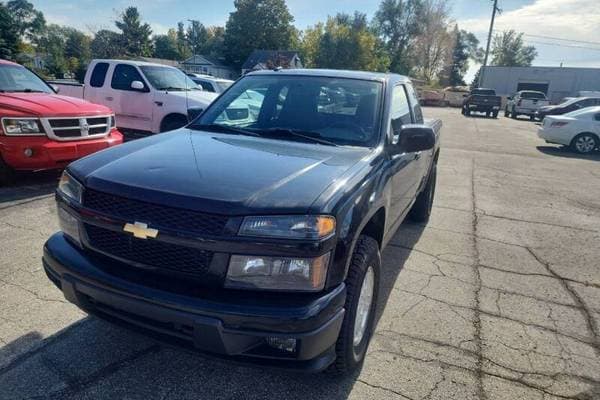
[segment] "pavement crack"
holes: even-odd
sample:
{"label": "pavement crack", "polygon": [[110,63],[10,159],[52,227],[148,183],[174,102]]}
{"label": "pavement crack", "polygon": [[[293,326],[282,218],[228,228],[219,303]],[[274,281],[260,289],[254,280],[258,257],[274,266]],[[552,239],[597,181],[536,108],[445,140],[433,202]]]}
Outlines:
{"label": "pavement crack", "polygon": [[395,390],[382,386],[374,384],[372,384],[364,380],[359,378],[357,381],[363,384],[372,388],[379,389],[387,392],[392,393],[405,399],[413,400],[417,400],[416,399],[403,394]]}
{"label": "pavement crack", "polygon": [[528,246],[527,249],[532,256],[542,265],[543,265],[550,274],[557,278],[563,287],[572,298],[577,305],[578,309],[581,313],[591,334],[593,339],[591,344],[597,356],[600,357],[600,336],[599,329],[596,322],[586,304],[581,297],[569,284],[565,279],[555,272],[549,263],[540,258],[540,256]]}

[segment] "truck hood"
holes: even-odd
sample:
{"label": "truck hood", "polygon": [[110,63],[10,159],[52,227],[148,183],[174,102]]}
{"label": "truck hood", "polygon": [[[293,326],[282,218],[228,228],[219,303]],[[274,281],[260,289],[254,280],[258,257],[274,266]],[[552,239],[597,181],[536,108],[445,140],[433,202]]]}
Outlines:
{"label": "truck hood", "polygon": [[270,213],[305,213],[325,189],[342,181],[344,172],[373,151],[365,148],[333,147],[314,144],[195,131],[183,128],[177,131],[127,143],[72,163],[68,170],[88,188],[138,200],[212,213],[235,215]]}
{"label": "truck hood", "polygon": [[204,108],[210,104],[218,95],[214,93],[194,90],[194,91],[183,92],[181,91],[176,91],[168,92],[170,96],[174,96],[179,98],[186,99],[189,107],[199,106]]}
{"label": "truck hood", "polygon": [[88,102],[84,100],[55,94],[39,93],[0,93],[0,110],[5,110],[9,113],[14,113],[15,116],[35,116],[42,117],[65,116],[82,116],[106,114],[111,114],[110,109],[104,106]]}

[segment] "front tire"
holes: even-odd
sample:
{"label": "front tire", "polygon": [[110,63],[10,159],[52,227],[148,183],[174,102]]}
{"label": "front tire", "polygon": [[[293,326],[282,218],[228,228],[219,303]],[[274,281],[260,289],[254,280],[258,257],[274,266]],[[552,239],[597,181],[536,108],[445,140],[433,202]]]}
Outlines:
{"label": "front tire", "polygon": [[330,368],[332,372],[339,374],[348,373],[359,367],[362,363],[373,332],[379,289],[379,283],[381,259],[377,241],[369,236],[362,235],[358,238],[345,283],[347,291],[344,320],[335,347],[336,359]]}
{"label": "front tire", "polygon": [[510,117],[510,111],[509,113],[507,106],[504,111],[504,117]]}
{"label": "front tire", "polygon": [[5,185],[9,185],[14,183],[16,174],[14,170],[8,165],[5,163],[1,156],[0,157],[0,185],[4,186]]}
{"label": "front tire", "polygon": [[572,141],[570,146],[572,150],[580,154],[588,154],[590,153],[600,146],[600,141],[597,136],[591,133],[581,133],[575,137]]}
{"label": "front tire", "polygon": [[183,115],[171,115],[166,117],[161,124],[160,133],[175,130],[180,128],[188,124],[187,118]]}
{"label": "front tire", "polygon": [[511,118],[513,119],[517,119],[517,114],[514,108],[514,106],[511,113]]}
{"label": "front tire", "polygon": [[492,114],[492,116],[494,119],[498,118],[499,111],[498,113],[498,111],[494,111]]}

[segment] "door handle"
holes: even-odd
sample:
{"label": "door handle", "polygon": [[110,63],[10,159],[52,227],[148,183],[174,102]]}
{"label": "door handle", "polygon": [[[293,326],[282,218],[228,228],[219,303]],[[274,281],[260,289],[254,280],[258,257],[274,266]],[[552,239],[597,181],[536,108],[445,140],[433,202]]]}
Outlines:
{"label": "door handle", "polygon": [[115,99],[113,97],[109,96],[104,98],[106,99],[105,100],[109,101],[113,101]]}

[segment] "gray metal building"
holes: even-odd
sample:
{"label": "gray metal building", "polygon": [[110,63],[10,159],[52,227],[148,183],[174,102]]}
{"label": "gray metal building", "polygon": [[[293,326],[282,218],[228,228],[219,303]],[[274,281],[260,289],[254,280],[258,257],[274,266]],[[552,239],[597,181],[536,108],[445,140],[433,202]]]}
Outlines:
{"label": "gray metal building", "polygon": [[552,103],[558,103],[562,98],[577,96],[579,91],[600,91],[600,68],[547,67],[510,67],[488,66],[484,68],[481,87],[495,89],[499,96],[509,96],[520,90],[535,90],[544,92]]}

